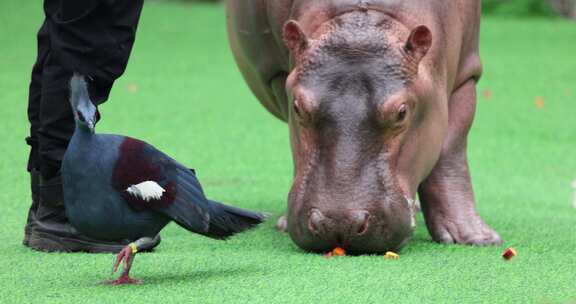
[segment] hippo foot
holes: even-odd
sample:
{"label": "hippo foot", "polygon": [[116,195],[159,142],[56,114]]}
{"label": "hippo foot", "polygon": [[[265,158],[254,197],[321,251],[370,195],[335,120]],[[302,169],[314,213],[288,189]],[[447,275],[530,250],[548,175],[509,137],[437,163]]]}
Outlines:
{"label": "hippo foot", "polygon": [[472,219],[460,220],[441,219],[429,225],[429,230],[433,240],[439,243],[450,244],[459,244],[479,246],[494,245],[498,245],[502,243],[502,240],[498,233],[491,228],[478,216],[474,216]]}
{"label": "hippo foot", "polygon": [[276,224],[275,227],[278,231],[286,233],[287,231],[287,217],[285,214],[278,219]]}

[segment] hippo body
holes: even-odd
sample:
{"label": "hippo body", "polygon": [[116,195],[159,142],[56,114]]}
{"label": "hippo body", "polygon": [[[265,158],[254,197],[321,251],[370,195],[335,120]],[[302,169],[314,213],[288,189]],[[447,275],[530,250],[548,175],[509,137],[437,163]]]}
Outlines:
{"label": "hippo body", "polygon": [[473,120],[476,104],[476,83],[482,71],[478,47],[481,0],[431,1],[402,0],[228,0],[227,7],[229,40],[234,56],[242,74],[255,96],[270,113],[289,124],[295,172],[293,185],[289,195],[287,219],[281,218],[279,228],[288,230],[295,243],[305,250],[321,252],[341,245],[353,252],[368,253],[399,249],[409,240],[414,224],[414,199],[419,194],[428,230],[436,242],[481,245],[501,243],[501,239],[476,213],[466,154],[466,139]]}

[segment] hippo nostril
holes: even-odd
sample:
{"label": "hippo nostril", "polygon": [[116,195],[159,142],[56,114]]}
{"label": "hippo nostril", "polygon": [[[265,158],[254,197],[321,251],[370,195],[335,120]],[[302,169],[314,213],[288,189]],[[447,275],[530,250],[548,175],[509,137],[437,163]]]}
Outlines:
{"label": "hippo nostril", "polygon": [[365,234],[368,230],[369,224],[369,218],[370,216],[368,212],[364,211],[359,211],[354,214],[354,220],[356,223],[356,228],[357,226],[356,233],[357,235],[361,235]]}
{"label": "hippo nostril", "polygon": [[309,216],[308,227],[311,232],[315,234],[319,234],[319,228],[322,227],[322,223],[325,219],[324,215],[317,209],[312,209]]}
{"label": "hippo nostril", "polygon": [[367,217],[366,219],[359,228],[357,232],[358,235],[362,235],[362,234],[366,233],[366,232],[368,229],[368,222]]}

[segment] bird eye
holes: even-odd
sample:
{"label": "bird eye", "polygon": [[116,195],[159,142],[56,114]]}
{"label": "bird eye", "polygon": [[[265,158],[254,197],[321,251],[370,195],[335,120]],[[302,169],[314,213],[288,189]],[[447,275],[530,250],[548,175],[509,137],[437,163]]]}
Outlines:
{"label": "bird eye", "polygon": [[82,122],[86,122],[86,120],[80,111],[78,111],[76,112],[78,119]]}
{"label": "bird eye", "polygon": [[407,110],[408,110],[407,106],[404,102],[398,109],[397,118],[398,116],[398,121],[402,121],[406,118],[407,114]]}

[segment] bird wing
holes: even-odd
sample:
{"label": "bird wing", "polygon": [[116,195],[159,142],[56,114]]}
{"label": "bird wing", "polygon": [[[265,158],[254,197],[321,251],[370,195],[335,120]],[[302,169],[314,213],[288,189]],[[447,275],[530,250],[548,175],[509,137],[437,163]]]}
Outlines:
{"label": "bird wing", "polygon": [[201,186],[192,170],[186,168],[154,147],[142,141],[128,137],[126,137],[120,146],[118,158],[113,172],[112,181],[113,186],[131,207],[138,210],[152,210],[167,216],[186,229],[196,233],[205,234],[210,228],[210,203],[205,196]]}
{"label": "bird wing", "polygon": [[136,209],[150,209],[165,215],[187,230],[209,237],[217,239],[225,239],[235,234],[252,228],[263,222],[268,217],[264,214],[238,208],[207,199],[199,182],[196,177],[194,170],[185,167],[152,146],[141,141],[127,137],[120,146],[119,155],[112,179],[114,188],[121,194],[129,205]]}

